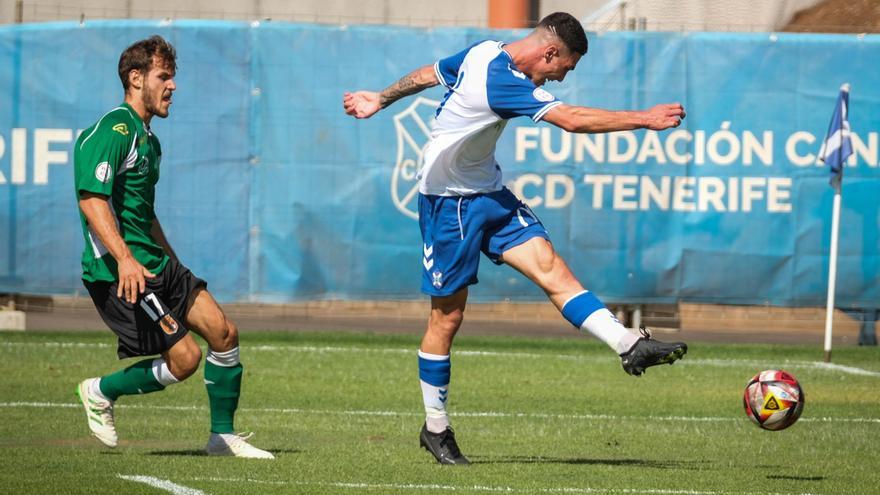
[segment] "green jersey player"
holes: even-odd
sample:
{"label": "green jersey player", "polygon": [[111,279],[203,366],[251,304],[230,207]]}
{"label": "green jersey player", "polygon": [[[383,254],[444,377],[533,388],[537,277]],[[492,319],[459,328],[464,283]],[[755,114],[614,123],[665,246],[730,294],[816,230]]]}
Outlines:
{"label": "green jersey player", "polygon": [[157,392],[194,374],[201,360],[201,350],[189,330],[201,336],[209,345],[204,372],[211,413],[211,433],[206,448],[207,454],[270,459],[274,456],[247,443],[247,436],[233,433],[233,418],[238,405],[242,376],[237,331],[207,289],[207,284],[179,262],[166,237],[154,211],[155,185],[159,179],[162,154],[158,139],[149,128],[152,117],[167,118],[175,89],[176,55],[174,47],[158,35],[130,45],[120,56],[118,70],[125,93],[124,103],[107,113],[81,134],[75,145],[75,185],[85,243],[82,259],[83,281],[101,317],[118,338],[118,358],[155,355],[109,375],[83,380],[77,388],[92,434],[109,448],[117,445],[113,405],[120,396]]}

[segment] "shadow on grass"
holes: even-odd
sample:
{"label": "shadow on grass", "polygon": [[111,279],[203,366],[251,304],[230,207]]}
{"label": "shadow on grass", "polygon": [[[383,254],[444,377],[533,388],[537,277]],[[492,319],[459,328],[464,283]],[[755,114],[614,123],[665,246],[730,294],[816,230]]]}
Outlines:
{"label": "shadow on grass", "polygon": [[799,481],[822,481],[827,478],[824,476],[804,476],[782,475],[768,475],[767,478],[776,480]]}
{"label": "shadow on grass", "polygon": [[606,459],[584,458],[541,457],[525,456],[471,456],[473,462],[481,464],[551,464],[584,465],[629,466],[662,469],[706,469],[708,461],[689,461],[630,459]]}
{"label": "shadow on grass", "polygon": [[[162,450],[149,452],[147,455],[158,456],[171,456],[194,457],[208,457],[206,453],[202,450],[184,449],[186,450]],[[297,449],[269,449],[268,451],[275,455],[282,454],[294,454],[302,452]]]}

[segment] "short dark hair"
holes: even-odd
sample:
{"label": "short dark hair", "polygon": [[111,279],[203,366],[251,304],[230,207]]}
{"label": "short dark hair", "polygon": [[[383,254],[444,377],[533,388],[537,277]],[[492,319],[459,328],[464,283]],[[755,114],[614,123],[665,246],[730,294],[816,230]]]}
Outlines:
{"label": "short dark hair", "polygon": [[120,56],[118,67],[118,71],[123,87],[127,91],[129,88],[129,73],[133,70],[137,70],[144,74],[152,70],[153,56],[159,56],[172,71],[176,70],[176,52],[173,46],[159,35],[154,35],[149,38],[138,41],[127,48]]}
{"label": "short dark hair", "polygon": [[582,55],[586,55],[588,48],[588,41],[584,30],[580,22],[570,14],[562,12],[557,12],[548,15],[541,20],[537,27],[546,29],[556,34],[565,44],[569,49]]}

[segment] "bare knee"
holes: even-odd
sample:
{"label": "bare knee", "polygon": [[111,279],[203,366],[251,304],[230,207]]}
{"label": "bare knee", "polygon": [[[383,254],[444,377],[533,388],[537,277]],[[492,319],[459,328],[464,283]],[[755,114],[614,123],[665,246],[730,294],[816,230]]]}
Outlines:
{"label": "bare knee", "polygon": [[451,338],[458,330],[462,324],[464,311],[459,308],[447,312],[436,309],[432,311],[429,323],[429,330]]}
{"label": "bare knee", "polygon": [[464,308],[447,308],[443,309],[436,307],[432,309],[427,331],[422,340],[420,348],[423,352],[427,352],[432,354],[443,355],[449,354],[452,344],[454,338],[463,321]]}
{"label": "bare knee", "polygon": [[229,320],[222,313],[210,323],[210,327],[204,336],[208,343],[211,350],[218,352],[226,352],[238,346],[238,330],[234,323]]}
{"label": "bare knee", "polygon": [[221,333],[217,348],[212,347],[212,349],[221,352],[228,351],[238,346],[238,329],[234,323],[224,317],[223,320],[223,324]]}
{"label": "bare knee", "polygon": [[165,356],[166,362],[171,372],[179,381],[183,381],[192,375],[198,370],[202,356],[201,348],[190,339],[190,342],[180,348],[175,348]]}

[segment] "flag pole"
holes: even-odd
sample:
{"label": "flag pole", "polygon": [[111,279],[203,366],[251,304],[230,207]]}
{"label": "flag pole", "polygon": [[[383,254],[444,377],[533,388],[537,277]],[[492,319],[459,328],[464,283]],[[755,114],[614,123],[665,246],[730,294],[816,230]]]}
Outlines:
{"label": "flag pole", "polygon": [[829,264],[828,290],[827,298],[824,348],[824,362],[831,362],[832,334],[838,251],[838,246],[841,196],[843,173],[846,161],[853,153],[850,137],[850,127],[848,121],[848,107],[850,84],[844,83],[841,87],[826,137],[819,154],[819,160],[830,166],[833,177],[830,182],[834,189]]}
{"label": "flag pole", "polygon": [[840,181],[836,181],[833,201],[832,222],[831,241],[829,261],[829,271],[825,329],[824,352],[824,362],[831,362],[832,338],[832,327],[834,308],[836,277],[839,227],[839,219],[841,199],[841,185]]}

